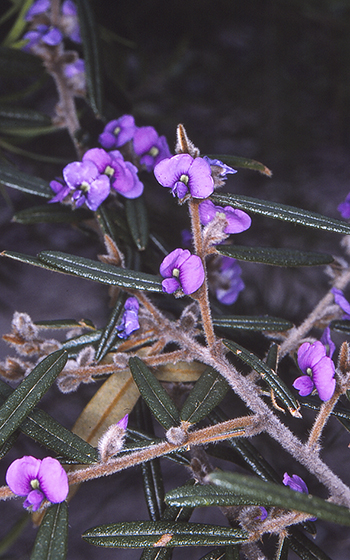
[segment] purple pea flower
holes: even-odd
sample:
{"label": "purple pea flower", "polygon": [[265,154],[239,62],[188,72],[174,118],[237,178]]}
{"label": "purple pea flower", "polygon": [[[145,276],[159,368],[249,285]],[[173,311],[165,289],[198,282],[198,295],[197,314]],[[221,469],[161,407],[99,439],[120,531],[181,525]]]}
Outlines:
{"label": "purple pea flower", "polygon": [[87,151],[83,157],[83,162],[88,161],[92,161],[96,166],[100,174],[106,175],[111,181],[111,186],[119,193],[128,198],[137,198],[142,194],[144,186],[139,179],[137,173],[137,169],[131,162],[125,161],[122,155],[118,150],[107,152],[101,148],[94,148]]}
{"label": "purple pea flower", "polygon": [[165,278],[162,282],[163,291],[170,294],[182,289],[183,293],[187,295],[191,294],[198,290],[203,283],[205,276],[203,265],[199,256],[191,254],[189,250],[185,249],[177,248],[165,257],[160,266],[160,274]]}
{"label": "purple pea flower", "polygon": [[238,209],[234,209],[228,205],[224,208],[219,206],[215,206],[212,201],[206,200],[199,204],[199,213],[201,222],[204,226],[212,221],[216,216],[218,214],[224,215],[228,223],[223,233],[230,234],[239,233],[248,229],[251,224],[251,217],[243,211]]}
{"label": "purple pea flower", "polygon": [[348,319],[350,316],[350,303],[348,302],[343,294],[342,290],[340,290],[336,288],[332,288],[331,291],[333,293],[334,297],[334,301],[344,312],[346,314],[344,318]]}
{"label": "purple pea flower", "polygon": [[181,200],[189,192],[194,198],[207,198],[214,191],[214,181],[212,177],[210,165],[202,158],[198,157],[194,159],[188,154],[179,154],[172,157],[164,159],[157,164],[154,170],[155,177],[162,186],[172,189],[173,196],[178,196]]}
{"label": "purple pea flower", "polygon": [[81,43],[81,38],[80,34],[79,23],[77,13],[77,8],[72,0],[65,0],[62,5],[61,27],[64,31],[65,35],[73,41],[77,43]]}
{"label": "purple pea flower", "polygon": [[133,146],[136,155],[140,156],[140,164],[145,166],[148,172],[152,171],[159,162],[171,156],[170,151],[165,136],[159,136],[155,129],[150,126],[148,127],[141,127],[136,129],[133,138]]}
{"label": "purple pea flower", "polygon": [[70,86],[78,93],[84,94],[83,93],[85,90],[86,85],[85,72],[85,61],[79,58],[72,63],[64,65],[64,74],[67,79]]}
{"label": "purple pea flower", "polygon": [[330,328],[328,325],[324,330],[322,335],[320,339],[320,342],[325,346],[326,350],[326,355],[330,358],[332,358],[334,352],[336,347],[334,343],[331,338],[331,333]]}
{"label": "purple pea flower", "polygon": [[124,115],[118,119],[110,121],[105,127],[103,133],[100,134],[99,139],[100,144],[106,149],[117,148],[123,145],[134,137],[135,132],[137,128],[135,124],[134,117],[130,115]]}
{"label": "purple pea flower", "polygon": [[228,257],[222,256],[220,266],[220,275],[216,278],[215,287],[215,294],[217,299],[224,305],[231,305],[237,300],[239,293],[246,287],[241,277],[241,267],[235,259]]}
{"label": "purple pea flower", "polygon": [[35,29],[28,32],[24,34],[23,39],[28,40],[28,42],[23,48],[24,51],[31,51],[35,52],[38,48],[40,41],[50,46],[55,46],[59,44],[62,40],[63,36],[60,30],[55,27],[50,27],[46,25],[40,24]]}
{"label": "purple pea flower", "polygon": [[309,493],[308,488],[306,484],[302,478],[295,474],[291,475],[290,477],[286,471],[283,478],[283,483],[285,486],[289,486],[292,490],[307,494]]}
{"label": "purple pea flower", "polygon": [[344,219],[349,219],[350,217],[350,193],[349,193],[346,198],[344,202],[339,205],[337,209],[341,214]]}
{"label": "purple pea flower", "polygon": [[64,501],[68,494],[69,487],[67,474],[59,462],[55,458],[47,457],[42,460],[37,459],[31,456],[25,456],[20,459],[15,460],[9,467],[6,474],[6,481],[12,492],[20,496],[26,497],[23,507],[27,508],[31,505],[34,512],[39,508],[44,498],[53,503],[59,503]]}
{"label": "purple pea flower", "polygon": [[335,371],[334,362],[327,356],[325,347],[319,340],[312,344],[306,342],[299,347],[298,354],[298,364],[304,375],[296,379],[292,386],[299,391],[300,396],[305,396],[311,394],[315,386],[321,401],[326,401],[330,399],[334,393],[336,382],[334,377]]}
{"label": "purple pea flower", "polygon": [[232,174],[237,173],[237,170],[236,170],[224,163],[217,159],[212,159],[207,156],[203,156],[203,159],[207,161],[208,162],[210,166],[214,166],[219,168],[218,174],[221,178],[225,178],[227,174]]}
{"label": "purple pea flower", "polygon": [[49,184],[56,194],[56,195],[50,202],[62,201],[69,192],[72,191],[72,199],[75,203],[75,207],[80,207],[85,202],[89,209],[95,211],[104,200],[108,197],[110,190],[110,183],[109,178],[105,175],[101,175],[97,167],[92,161],[87,160],[82,162],[73,162],[67,165],[63,170],[63,176],[66,184],[59,188],[60,183],[53,181]]}
{"label": "purple pea flower", "polygon": [[[135,297],[131,297],[126,300],[124,307],[125,310],[122,318],[121,325],[117,326],[118,336],[121,338],[127,338],[129,335],[140,327],[138,320],[139,301]],[[126,426],[127,424],[127,418],[126,420]]]}
{"label": "purple pea flower", "polygon": [[28,10],[24,18],[26,22],[27,21],[32,21],[35,16],[43,13],[49,10],[51,5],[50,0],[36,0]]}

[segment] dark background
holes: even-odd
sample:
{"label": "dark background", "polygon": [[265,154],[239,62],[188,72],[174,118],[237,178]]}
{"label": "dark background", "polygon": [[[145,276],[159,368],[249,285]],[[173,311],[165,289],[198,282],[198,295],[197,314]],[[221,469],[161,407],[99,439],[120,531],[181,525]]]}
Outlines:
{"label": "dark background", "polygon": [[[113,2],[100,0],[94,3],[97,21],[132,44],[104,44],[104,67],[106,78],[107,113],[111,119],[131,111],[138,125],[151,125],[167,137],[170,147],[174,147],[176,124],[184,123],[190,137],[203,153],[230,154],[257,159],[273,170],[273,177],[269,179],[255,172],[243,170],[228,179],[225,190],[290,204],[338,218],[337,206],[349,192],[350,96],[350,7],[348,1],[293,0],[145,1]],[[0,332],[9,332],[13,310],[28,312],[34,320],[89,317],[99,328],[108,315],[107,288],[86,281],[48,272],[2,259],[0,263]],[[81,541],[80,534],[86,529],[97,524],[136,519],[148,519],[138,470],[121,473],[110,478],[86,483],[70,506],[70,536],[68,560],[139,558],[139,552],[97,549]],[[231,312],[252,314],[269,313],[300,322],[327,290],[328,282],[322,268],[281,270],[261,265],[242,264],[246,287]],[[15,250],[34,255],[42,249],[60,250],[93,258],[102,250],[100,243],[64,225],[26,226],[10,223],[12,212],[33,204],[33,199],[8,190],[8,198],[1,198],[0,221],[1,249]],[[238,243],[325,251],[344,256],[339,245],[340,237],[253,216],[252,229],[238,237]],[[95,388],[85,387],[65,397],[54,387],[43,400],[42,406],[67,427],[72,425]],[[350,483],[348,471],[349,436],[333,419],[324,431],[325,460],[345,482]],[[316,541],[334,560],[347,560],[350,554],[350,537],[348,528],[317,522],[318,533]],[[153,213],[169,213],[169,230],[164,234],[170,239],[178,234],[178,221],[172,215],[174,204],[168,193],[156,195],[151,189],[147,197]],[[260,436],[253,441],[281,474],[292,467],[290,459],[274,444]],[[33,142],[29,149],[60,155],[71,153],[68,137]],[[12,158],[23,169],[50,180],[61,172],[60,167]],[[22,512],[21,500],[2,505],[0,536],[17,521]],[[15,549],[10,549],[7,558],[29,558],[35,534],[29,523]],[[186,480],[188,474],[165,459],[162,463],[167,489]],[[4,470],[12,459],[25,453],[43,457],[44,451],[21,436],[16,450],[3,460]],[[28,101],[43,111],[51,112],[55,102],[54,88],[49,82],[43,95]],[[219,511],[204,507],[192,518],[203,522],[226,523]],[[175,558],[197,559],[208,551],[183,549],[176,552]],[[292,427],[301,434],[310,426],[313,415],[309,413]],[[317,482],[306,477],[311,491],[323,496],[323,490]],[[1,341],[0,355],[3,359],[9,351]],[[303,477],[303,470],[296,464],[294,472]]]}

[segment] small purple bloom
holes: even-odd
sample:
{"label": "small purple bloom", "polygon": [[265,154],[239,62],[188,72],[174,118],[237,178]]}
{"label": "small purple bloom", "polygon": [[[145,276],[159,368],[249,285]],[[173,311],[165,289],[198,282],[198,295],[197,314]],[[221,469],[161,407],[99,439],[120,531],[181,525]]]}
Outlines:
{"label": "small purple bloom", "polygon": [[345,312],[346,316],[345,318],[349,318],[347,317],[350,316],[350,304],[346,299],[344,296],[342,291],[336,288],[332,288],[331,291],[333,293],[334,297],[334,302]]}
{"label": "small purple bloom", "polygon": [[138,320],[139,301],[135,297],[131,297],[126,300],[124,307],[125,310],[122,318],[121,325],[117,326],[118,336],[121,338],[127,338],[129,335],[140,327]]}
{"label": "small purple bloom", "polygon": [[152,171],[159,162],[171,156],[170,151],[165,136],[159,137],[157,132],[153,127],[149,126],[150,127],[141,127],[136,129],[133,139],[133,144],[136,155],[140,156],[140,164],[145,166],[148,172]]}
{"label": "small purple bloom", "polygon": [[69,85],[78,93],[84,93],[86,85],[85,72],[85,63],[83,59],[78,58],[75,62],[64,65],[64,74],[68,80]]}
{"label": "small purple bloom", "polygon": [[216,280],[215,291],[216,298],[224,305],[231,305],[237,300],[239,293],[246,287],[241,277],[242,269],[235,259],[223,256],[221,257],[220,274]]}
{"label": "small purple bloom", "polygon": [[52,189],[56,194],[56,196],[49,201],[47,202],[51,203],[58,202],[62,202],[66,196],[70,193],[71,190],[69,186],[60,182],[56,180],[54,180],[50,182],[50,186]]}
{"label": "small purple bloom", "polygon": [[62,10],[61,25],[64,32],[66,36],[70,38],[73,42],[81,43],[81,38],[80,34],[79,23],[77,13],[77,8],[72,0],[65,0],[62,5]]}
{"label": "small purple bloom", "polygon": [[350,193],[349,193],[346,198],[344,202],[339,205],[337,209],[341,214],[344,219],[349,219],[350,217]]}
{"label": "small purple bloom", "polygon": [[116,424],[124,430],[126,430],[128,425],[128,421],[129,415],[127,414]]}
{"label": "small purple bloom", "polygon": [[334,343],[331,338],[331,333],[330,328],[328,325],[324,330],[322,335],[320,339],[320,342],[325,346],[326,350],[326,355],[330,358],[332,358],[334,352],[336,347]]}
{"label": "small purple bloom", "polygon": [[182,289],[183,293],[187,295],[191,294],[198,290],[203,283],[205,276],[203,265],[199,256],[191,254],[189,250],[185,250],[178,248],[167,255],[162,262],[160,266],[160,274],[165,278],[162,283],[163,291],[170,294]]}
{"label": "small purple bloom", "polygon": [[60,30],[54,27],[49,27],[46,25],[38,25],[35,30],[28,31],[22,38],[29,41],[23,48],[24,52],[25,51],[35,50],[37,46],[41,41],[46,44],[50,46],[55,46],[59,44],[62,40],[63,36]]}
{"label": "small purple bloom", "polygon": [[110,179],[112,187],[126,198],[137,198],[142,194],[144,186],[139,179],[137,173],[137,169],[131,162],[125,161],[122,155],[118,150],[107,152],[101,148],[94,148],[87,151],[83,157],[83,161],[92,161],[96,166],[99,172],[100,173],[105,175]]}
{"label": "small purple bloom", "polygon": [[259,505],[260,513],[255,519],[260,521],[264,521],[267,518],[268,514],[268,513],[265,507]]}
{"label": "small purple bloom", "polygon": [[201,223],[206,226],[209,223],[215,218],[217,214],[222,214],[225,216],[228,223],[224,231],[227,234],[231,234],[243,232],[249,228],[251,224],[251,217],[243,211],[238,209],[234,209],[228,205],[224,208],[219,206],[215,206],[211,200],[206,200],[199,204],[199,212]]}
{"label": "small purple bloom", "polygon": [[285,486],[289,486],[292,490],[302,493],[308,494],[309,493],[308,488],[304,480],[297,475],[293,474],[292,477],[287,474],[289,473],[285,472],[284,475],[283,479],[283,483]]}
{"label": "small purple bloom", "polygon": [[124,115],[118,119],[110,121],[105,127],[103,133],[100,134],[99,139],[100,144],[106,149],[117,148],[123,145],[134,137],[135,132],[137,128],[135,124],[134,117],[130,115]]}
{"label": "small purple bloom", "polygon": [[312,344],[306,342],[299,347],[298,354],[298,364],[304,375],[296,379],[292,386],[299,391],[300,396],[305,396],[310,394],[315,386],[321,401],[326,401],[330,399],[334,393],[336,382],[334,377],[335,373],[335,369],[334,364],[331,359],[327,356],[325,347],[319,340]]}
{"label": "small purple bloom", "polygon": [[157,164],[154,170],[155,177],[162,186],[172,189],[173,196],[177,196],[181,199],[189,192],[194,198],[207,198],[214,191],[214,181],[212,177],[210,165],[202,158],[198,157],[194,159],[188,154],[179,154],[172,157],[164,159]]}
{"label": "small purple bloom", "polygon": [[233,174],[238,172],[234,169],[217,159],[211,159],[207,156],[203,156],[203,159],[207,161],[211,167],[212,166],[218,167],[220,168],[219,173],[220,178],[225,178],[227,174]]}
{"label": "small purple bloom", "polygon": [[32,20],[35,16],[43,13],[49,10],[50,8],[50,0],[36,0],[28,10],[24,18],[27,21],[32,21]]}
{"label": "small purple bloom", "polygon": [[44,498],[53,503],[59,503],[64,501],[68,494],[69,487],[67,474],[59,462],[55,458],[47,457],[42,460],[37,459],[31,456],[25,456],[20,459],[15,460],[9,467],[6,474],[6,481],[12,492],[20,496],[26,497],[23,507],[27,508],[31,505],[34,512],[39,508]]}

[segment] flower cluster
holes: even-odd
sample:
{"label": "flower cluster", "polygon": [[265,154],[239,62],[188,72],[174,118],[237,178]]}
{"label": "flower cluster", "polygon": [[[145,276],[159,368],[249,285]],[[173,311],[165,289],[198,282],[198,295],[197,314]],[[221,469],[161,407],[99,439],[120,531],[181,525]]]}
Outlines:
{"label": "flower cluster", "polygon": [[101,148],[94,148],[85,152],[82,162],[73,162],[67,165],[63,170],[64,184],[56,180],[50,182],[50,186],[56,194],[50,202],[61,202],[70,194],[75,207],[78,207],[85,203],[89,209],[95,211],[110,193],[111,188],[118,193],[127,198],[135,198],[141,195],[143,191],[143,185],[140,181],[137,174],[137,169],[130,161],[124,161],[122,154],[118,151],[107,152]]}
{"label": "flower cluster", "polygon": [[136,127],[134,117],[130,115],[124,115],[118,119],[110,121],[105,127],[103,132],[99,135],[99,141],[103,148],[108,149],[119,148],[130,142],[134,155],[140,166],[149,172],[153,170],[156,164],[165,158],[170,157],[170,151],[165,136],[159,136],[155,129],[151,126],[143,127]]}
{"label": "flower cluster", "polygon": [[169,294],[180,291],[180,290],[186,295],[196,292],[204,282],[205,275],[203,265],[199,256],[191,254],[189,250],[178,248],[173,251],[165,257],[160,266],[160,274],[165,278],[162,283],[163,291]]}
{"label": "flower cluster", "polygon": [[332,397],[335,389],[336,382],[334,377],[335,373],[334,363],[327,354],[326,349],[319,340],[312,344],[306,342],[299,347],[298,354],[298,364],[304,375],[296,379],[293,384],[293,387],[296,388],[301,396],[310,395],[315,387],[321,400],[326,401]]}
{"label": "flower cluster", "polygon": [[11,491],[19,496],[26,497],[23,507],[26,508],[31,506],[33,511],[39,509],[44,498],[53,503],[59,503],[64,501],[68,494],[69,487],[67,474],[57,459],[47,457],[42,460],[37,459],[31,456],[25,456],[20,459],[15,460],[9,467],[6,474],[6,481]]}
{"label": "flower cluster", "polygon": [[31,23],[31,29],[22,38],[28,42],[24,45],[24,50],[32,52],[35,54],[40,54],[41,50],[40,44],[43,43],[50,46],[56,46],[61,43],[64,37],[67,37],[73,41],[79,43],[81,42],[77,13],[77,9],[72,0],[66,0],[62,3],[60,19],[57,27],[53,26],[51,20],[51,4],[50,0],[36,0],[26,13],[25,20]]}

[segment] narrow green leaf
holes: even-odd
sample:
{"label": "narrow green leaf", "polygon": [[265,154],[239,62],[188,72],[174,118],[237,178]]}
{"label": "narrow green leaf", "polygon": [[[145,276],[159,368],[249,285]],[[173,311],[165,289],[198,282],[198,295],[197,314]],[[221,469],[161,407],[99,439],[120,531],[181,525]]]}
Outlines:
{"label": "narrow green leaf", "polygon": [[22,35],[27,24],[27,23],[24,17],[30,6],[33,0],[23,0],[23,1],[20,7],[18,15],[8,34],[3,41],[3,46],[10,46],[18,40]]}
{"label": "narrow green leaf", "polygon": [[0,105],[0,129],[14,127],[25,128],[49,126],[52,122],[49,116],[41,112],[30,109],[8,105]]}
{"label": "narrow green leaf", "polygon": [[179,425],[180,421],[179,413],[173,402],[163,387],[143,361],[137,357],[129,358],[129,366],[135,381],[143,398],[158,421],[166,430]]}
{"label": "narrow green leaf", "polygon": [[211,195],[210,199],[216,204],[223,206],[230,206],[283,221],[295,223],[308,227],[350,235],[350,225],[343,221],[331,218],[312,212],[291,206],[234,194],[217,194]]}
{"label": "narrow green leaf", "polygon": [[276,395],[287,408],[292,415],[299,418],[301,417],[299,410],[300,407],[298,402],[282,380],[278,377],[276,373],[254,354],[232,341],[224,340],[224,344],[236,356],[247,364],[258,373],[259,373]]}
{"label": "narrow green leaf", "polygon": [[34,195],[40,196],[46,198],[52,198],[53,194],[54,194],[48,182],[20,171],[10,165],[4,164],[0,164],[0,184],[12,188]]}
{"label": "narrow green leaf", "polygon": [[330,325],[329,325],[331,329],[349,335],[350,333],[350,321],[348,320],[333,320],[335,321],[331,321]]}
{"label": "narrow green leaf", "polygon": [[2,46],[0,46],[0,75],[5,76],[23,77],[24,76],[38,76],[44,73],[44,68],[40,59],[36,56],[18,49],[14,49]]}
{"label": "narrow green leaf", "polygon": [[266,247],[253,247],[232,245],[221,245],[216,247],[217,252],[225,256],[231,257],[240,260],[252,262],[256,262],[270,265],[288,267],[314,266],[330,264],[335,259],[330,255],[313,252],[305,252],[289,249],[281,249]]}
{"label": "narrow green leaf", "polygon": [[149,225],[147,211],[143,196],[141,196],[135,199],[125,199],[125,207],[127,222],[133,239],[137,247],[140,251],[145,250],[148,242],[149,234]]}
{"label": "narrow green leaf", "polygon": [[187,421],[193,424],[197,423],[204,418],[219,404],[226,394],[229,388],[227,381],[216,371],[209,366],[202,374],[189,394],[180,412],[180,417],[182,421]]}
{"label": "narrow green leaf", "polygon": [[[350,431],[350,410],[338,403],[337,403],[333,409],[331,415],[335,416],[339,421],[346,429],[348,431]],[[303,397],[300,402],[301,405],[311,409],[319,411],[323,403],[315,401],[313,398],[307,398]]]}
{"label": "narrow green leaf", "polygon": [[7,399],[4,404],[0,407],[0,445],[2,445],[8,438],[13,433],[50,387],[64,367],[68,357],[67,352],[60,350],[51,354],[39,363],[33,370],[20,384]]}
{"label": "narrow green leaf", "polygon": [[109,212],[107,208],[102,203],[95,213],[97,219],[102,231],[104,235],[108,235],[112,240],[116,241],[117,239],[116,230],[115,225]]}
{"label": "narrow green leaf", "polygon": [[247,158],[237,156],[225,155],[218,154],[218,155],[213,154],[208,156],[211,159],[217,159],[233,168],[244,168],[257,171],[271,178],[273,172],[263,164],[255,160]]}
{"label": "narrow green leaf", "polygon": [[35,206],[15,213],[12,219],[13,222],[24,224],[45,223],[76,223],[91,218],[91,212],[88,211],[82,208],[72,211],[71,207],[55,204],[51,205],[47,204],[48,205]]}
{"label": "narrow green leaf", "polygon": [[102,333],[102,329],[99,329],[92,332],[86,333],[76,337],[70,339],[66,341],[62,344],[62,348],[69,352],[69,356],[74,355],[78,353],[85,347],[91,345],[96,346],[100,338]]}
{"label": "narrow green leaf", "polygon": [[0,256],[2,256],[10,258],[26,264],[31,264],[31,265],[54,271],[56,270],[55,268],[46,264],[37,258],[32,256],[12,251],[1,251]]}
{"label": "narrow green leaf", "polygon": [[[159,546],[169,547],[172,548],[178,546],[224,546],[228,544],[234,544],[246,542],[248,536],[246,532],[241,530],[213,525],[209,525],[194,523],[176,523],[160,521],[158,522],[145,521],[141,522],[127,522],[108,525],[102,525],[89,530],[82,534],[83,539],[93,545],[114,548],[123,548],[156,547],[159,541]],[[159,540],[163,537],[163,541]]]}
{"label": "narrow green leaf", "polygon": [[141,468],[143,480],[143,485],[146,498],[149,515],[152,521],[157,521],[161,519],[161,515],[164,508],[164,488],[159,459],[155,459],[142,464],[141,463]]}
{"label": "narrow green leaf", "polygon": [[11,435],[7,440],[0,448],[0,460],[10,451],[15,444],[19,435],[17,431]]}
{"label": "narrow green leaf", "polygon": [[[350,510],[346,507],[335,504],[314,496],[294,491],[288,487],[260,480],[254,477],[250,477],[230,472],[216,472],[209,475],[211,481],[216,485],[218,492],[216,499],[208,494],[206,500],[210,500],[213,504],[219,502],[228,504],[234,500],[245,500],[247,504],[267,506],[273,506],[307,513],[324,520],[348,526],[350,525]],[[185,499],[173,499],[169,500],[166,496],[166,501],[175,505],[192,505],[185,503]],[[199,487],[202,488],[214,488],[209,485]]]}
{"label": "narrow green leaf", "polygon": [[30,559],[31,560],[65,560],[67,552],[68,522],[68,507],[65,501],[61,503],[52,505],[46,512],[38,531]]}
{"label": "narrow green leaf", "polygon": [[286,536],[285,538],[279,542],[276,553],[275,560],[288,560],[289,544],[289,540]]}
{"label": "narrow green leaf", "polygon": [[266,365],[274,371],[277,371],[278,363],[278,351],[279,347],[276,343],[272,343],[268,351],[268,353],[266,357]]}
{"label": "narrow green leaf", "polygon": [[101,118],[103,111],[103,93],[102,72],[100,59],[99,44],[97,33],[97,22],[91,6],[90,0],[76,0],[78,10],[79,26],[81,35],[85,64],[86,83],[89,100],[92,108],[97,117]]}
{"label": "narrow green leaf", "polygon": [[[35,408],[27,416],[18,427],[19,431],[62,456],[84,464],[90,464],[98,461],[98,454],[96,449],[72,432],[64,427],[43,410]],[[14,392],[7,384],[0,380],[0,405]]]}
{"label": "narrow green leaf", "polygon": [[325,553],[312,541],[298,529],[295,527],[291,527],[289,530],[290,535],[289,542],[290,548],[303,560],[333,560]]}
{"label": "narrow green leaf", "polygon": [[156,276],[121,268],[115,266],[60,252],[48,251],[44,251],[38,254],[39,259],[44,265],[48,265],[58,271],[63,272],[109,285],[116,285],[122,288],[128,288],[158,292],[162,292],[161,278]]}
{"label": "narrow green leaf", "polygon": [[[127,296],[126,292],[121,292],[118,297],[115,304],[106,326],[103,330],[100,338],[98,347],[96,352],[95,359],[98,363],[107,353],[114,343],[117,337],[116,326],[122,314]],[[114,330],[114,336],[112,335]]]}
{"label": "narrow green leaf", "polygon": [[229,316],[212,317],[214,327],[242,330],[265,331],[285,331],[290,329],[293,327],[293,323],[284,319],[271,316],[241,316],[233,315]]}
{"label": "narrow green leaf", "polygon": [[30,138],[38,137],[43,135],[55,133],[62,130],[62,128],[50,125],[51,126],[29,126],[27,127],[23,126],[21,127],[19,121],[16,126],[12,125],[5,125],[1,126],[1,131],[3,134],[17,137]]}

